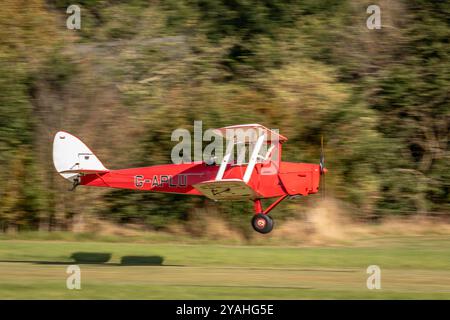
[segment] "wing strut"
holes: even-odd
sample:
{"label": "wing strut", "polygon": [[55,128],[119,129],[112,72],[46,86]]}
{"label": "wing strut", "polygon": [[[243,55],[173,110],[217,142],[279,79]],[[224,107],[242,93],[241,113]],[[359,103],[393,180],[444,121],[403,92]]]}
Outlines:
{"label": "wing strut", "polygon": [[248,181],[249,181],[254,168],[255,167],[259,152],[263,144],[265,138],[265,134],[261,134],[258,138],[253,150],[250,160],[244,175],[243,180],[244,182],[248,183]]}
{"label": "wing strut", "polygon": [[234,142],[232,138],[228,143],[227,147],[225,156],[224,156],[220,166],[215,180],[222,180],[224,173],[229,162],[231,158],[231,155],[233,151],[234,146]]}

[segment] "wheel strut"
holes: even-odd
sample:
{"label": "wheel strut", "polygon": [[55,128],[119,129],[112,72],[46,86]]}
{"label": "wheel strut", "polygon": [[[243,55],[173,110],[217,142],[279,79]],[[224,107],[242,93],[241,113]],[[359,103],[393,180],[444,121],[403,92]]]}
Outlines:
{"label": "wheel strut", "polygon": [[268,208],[264,210],[262,206],[261,199],[254,199],[254,206],[255,214],[252,219],[252,225],[255,231],[265,234],[271,232],[274,226],[274,222],[268,214],[271,210],[275,208],[281,201],[285,199],[288,195],[283,195],[273,202]]}
{"label": "wheel strut", "polygon": [[254,206],[255,214],[257,214],[261,213],[265,215],[266,215],[273,209],[282,201],[289,195],[284,195],[280,197],[269,206],[268,208],[264,210],[262,206],[261,199],[255,199],[254,202]]}

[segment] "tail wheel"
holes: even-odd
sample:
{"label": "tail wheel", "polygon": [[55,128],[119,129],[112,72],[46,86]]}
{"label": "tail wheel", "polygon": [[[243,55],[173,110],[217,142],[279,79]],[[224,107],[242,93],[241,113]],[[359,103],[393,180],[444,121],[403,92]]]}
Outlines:
{"label": "tail wheel", "polygon": [[269,233],[273,228],[274,223],[271,217],[270,216],[259,213],[260,214],[255,214],[253,218],[252,219],[252,225],[255,231],[256,231],[263,234]]}

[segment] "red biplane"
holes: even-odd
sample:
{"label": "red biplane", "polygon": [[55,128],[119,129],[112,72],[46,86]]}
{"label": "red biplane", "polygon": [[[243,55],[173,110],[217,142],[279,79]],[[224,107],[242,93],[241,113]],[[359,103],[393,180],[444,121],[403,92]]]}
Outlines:
{"label": "red biplane", "polygon": [[[204,196],[216,201],[239,200],[251,200],[254,204],[254,215],[252,219],[252,226],[259,233],[269,233],[273,228],[273,220],[268,214],[282,201],[288,197],[304,196],[318,192],[321,175],[325,173],[323,151],[320,158],[320,164],[281,162],[282,143],[287,142],[287,138],[259,124],[246,124],[215,129],[216,134],[227,139],[225,154],[220,161],[207,161],[149,166],[147,167],[112,170],[107,169],[87,146],[75,136],[63,131],[56,133],[53,145],[53,159],[55,168],[59,174],[73,183],[73,190],[78,185],[129,189],[200,196]],[[239,156],[235,157],[235,148],[248,147],[248,161]],[[260,199],[276,198],[272,204],[264,209]],[[257,133],[252,135],[233,134],[240,131],[252,130]]]}

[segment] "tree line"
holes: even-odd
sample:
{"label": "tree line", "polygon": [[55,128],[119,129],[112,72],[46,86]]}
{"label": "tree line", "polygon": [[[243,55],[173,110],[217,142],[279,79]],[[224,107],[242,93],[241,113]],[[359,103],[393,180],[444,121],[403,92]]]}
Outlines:
{"label": "tree line", "polygon": [[[359,219],[370,219],[393,215],[448,215],[450,199],[449,131],[450,127],[449,90],[450,86],[449,29],[450,4],[444,1],[379,1],[382,29],[371,30],[366,27],[368,1],[346,0],[267,1],[221,0],[143,1],[81,0],[81,30],[68,30],[65,25],[69,0],[10,0],[1,5],[0,22],[0,228],[60,230],[68,229],[79,215],[93,215],[119,222],[138,222],[155,229],[164,228],[173,221],[184,222],[198,209],[209,207],[209,201],[198,198],[104,189],[68,191],[68,184],[54,172],[51,156],[52,135],[62,129],[82,137],[109,169],[168,163],[173,145],[169,135],[176,128],[192,129],[195,120],[202,120],[204,127],[210,128],[243,123],[260,123],[279,130],[290,139],[284,147],[283,160],[319,162],[320,136],[324,135],[327,166],[327,195],[348,203],[350,214]],[[217,210],[234,221],[246,219],[251,203],[221,203]],[[299,200],[299,205],[281,205],[279,216],[290,217],[300,206],[307,206],[319,200],[320,196]]]}

